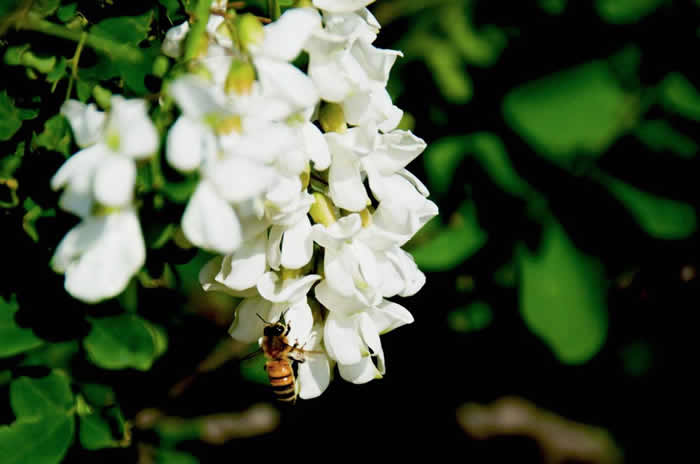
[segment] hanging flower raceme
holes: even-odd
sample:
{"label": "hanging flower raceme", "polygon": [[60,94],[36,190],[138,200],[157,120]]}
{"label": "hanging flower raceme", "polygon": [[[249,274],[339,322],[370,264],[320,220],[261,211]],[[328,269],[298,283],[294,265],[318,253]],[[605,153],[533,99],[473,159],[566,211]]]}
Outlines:
{"label": "hanging flower raceme", "polygon": [[[164,160],[175,170],[192,178],[195,184],[179,222],[185,238],[194,246],[216,254],[198,275],[204,290],[223,292],[239,299],[229,335],[246,343],[261,340],[266,327],[279,321],[285,326],[284,340],[291,348],[297,368],[294,395],[305,399],[318,396],[329,386],[336,364],[341,378],[354,383],[365,383],[386,374],[386,359],[380,336],[414,320],[408,309],[388,299],[414,295],[425,284],[425,277],[402,246],[438,211],[423,184],[405,168],[427,147],[422,139],[398,128],[403,112],[393,104],[386,88],[391,68],[401,52],[373,46],[381,26],[367,8],[369,0],[317,0],[301,2],[265,26],[253,15],[229,10],[225,0],[213,2],[205,29],[186,22],[169,30],[163,43],[163,54],[186,61],[166,79],[160,101],[165,112],[169,101],[179,112],[165,131]],[[137,161],[157,153],[159,138],[142,101],[114,97],[109,113],[71,100],[64,108],[81,151],[69,159],[52,180],[54,189],[65,188],[60,200],[61,207],[82,217],[83,221],[66,235],[54,255],[53,268],[66,274],[66,289],[79,299],[92,302],[117,295],[144,263],[145,249],[136,210],[140,202],[134,198]]]}
{"label": "hanging flower raceme", "polygon": [[87,302],[95,302],[115,296],[124,290],[132,276],[142,267],[145,261],[145,247],[138,218],[133,205],[133,198],[136,175],[136,162],[153,156],[158,148],[158,134],[147,113],[145,102],[141,100],[126,100],[119,96],[113,96],[109,113],[100,112],[92,105],[87,105],[72,100],[65,103],[61,111],[71,123],[77,145],[84,148],[69,158],[52,178],[51,185],[54,190],[65,188],[58,204],[64,209],[81,217],[82,221],[67,234],[58,246],[52,261],[53,270],[66,274],[65,287],[71,295]]}

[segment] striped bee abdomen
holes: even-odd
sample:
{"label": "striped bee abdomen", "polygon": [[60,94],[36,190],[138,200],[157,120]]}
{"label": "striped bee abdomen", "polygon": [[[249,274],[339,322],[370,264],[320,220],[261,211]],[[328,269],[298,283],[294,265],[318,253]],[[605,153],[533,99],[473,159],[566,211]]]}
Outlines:
{"label": "striped bee abdomen", "polygon": [[279,401],[292,402],[296,401],[295,379],[293,370],[291,364],[288,360],[269,360],[266,364],[266,368],[270,381],[271,388]]}

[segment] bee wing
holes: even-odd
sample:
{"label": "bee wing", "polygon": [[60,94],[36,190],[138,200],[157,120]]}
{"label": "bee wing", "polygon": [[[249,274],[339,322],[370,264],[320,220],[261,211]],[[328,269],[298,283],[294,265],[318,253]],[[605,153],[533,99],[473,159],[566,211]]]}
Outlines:
{"label": "bee wing", "polygon": [[242,358],[241,357],[241,361],[245,361],[255,357],[263,353],[263,349],[261,348],[258,349],[248,354]]}

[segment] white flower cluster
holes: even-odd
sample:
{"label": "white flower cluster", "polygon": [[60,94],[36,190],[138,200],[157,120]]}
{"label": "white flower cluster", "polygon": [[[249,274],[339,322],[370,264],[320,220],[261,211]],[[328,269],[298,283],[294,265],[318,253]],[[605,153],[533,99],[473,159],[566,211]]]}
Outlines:
{"label": "white flower cluster", "polygon": [[[218,254],[199,274],[206,291],[221,291],[243,298],[236,310],[230,336],[245,342],[254,342],[263,334],[264,320],[276,322],[284,312],[290,342],[313,352],[298,368],[299,397],[310,398],[320,395],[328,385],[336,363],[344,380],[361,384],[385,374],[385,360],[379,335],[414,320],[407,310],[387,297],[414,295],[426,280],[403,246],[438,211],[423,184],[404,168],[425,149],[425,143],[410,132],[396,129],[402,116],[385,89],[391,68],[400,52],[376,48],[373,43],[381,26],[365,7],[373,0],[315,0],[306,7],[288,9],[280,18],[265,27],[252,14],[231,18],[224,1],[215,2],[207,27],[206,41],[186,73],[168,84],[165,90],[182,112],[168,132],[165,151],[168,164],[184,173],[198,173],[200,180],[185,210],[181,225],[185,236],[193,245]],[[66,273],[66,289],[75,296],[89,302],[116,295],[143,264],[144,248],[138,221],[131,205],[135,174],[134,159],[156,153],[158,138],[142,102],[114,98],[108,116],[73,101],[64,108],[80,146],[91,145],[69,159],[54,177],[53,188],[66,187],[60,206],[83,217],[83,222],[67,235],[56,252],[54,269]],[[190,27],[186,22],[169,30],[163,45],[164,54],[180,59]],[[309,60],[300,66],[292,63],[304,53]]]}

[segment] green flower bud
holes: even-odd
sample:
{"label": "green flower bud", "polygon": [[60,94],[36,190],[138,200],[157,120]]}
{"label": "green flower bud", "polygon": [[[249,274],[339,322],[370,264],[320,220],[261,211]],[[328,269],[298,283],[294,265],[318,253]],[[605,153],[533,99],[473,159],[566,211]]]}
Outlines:
{"label": "green flower bud", "polygon": [[167,57],[161,55],[155,58],[152,68],[152,71],[155,76],[162,78],[167,72],[169,68],[170,63]]}
{"label": "green flower bud", "polygon": [[311,206],[309,212],[315,223],[320,223],[327,227],[336,222],[337,215],[335,206],[330,199],[323,194],[318,192],[313,193],[315,201]]}
{"label": "green flower bud", "polygon": [[313,5],[312,0],[296,0],[294,3],[294,7],[301,8],[309,7],[313,7]]}
{"label": "green flower bud", "polygon": [[237,17],[235,21],[235,26],[238,33],[241,48],[246,51],[250,45],[259,43],[263,41],[264,30],[263,26],[256,16],[249,13]]}
{"label": "green flower bud", "polygon": [[238,95],[250,94],[256,76],[254,66],[249,62],[238,59],[234,59],[231,65],[225,84],[225,91],[229,94],[234,93]]}
{"label": "green flower bud", "polygon": [[26,66],[31,67],[44,74],[49,73],[55,67],[56,61],[55,56],[47,57],[39,57],[33,54],[31,51],[27,50],[21,57],[22,64]]}
{"label": "green flower bud", "polygon": [[321,107],[319,113],[319,119],[321,126],[325,132],[334,132],[343,133],[348,128],[345,120],[343,108],[340,104],[325,102]]}
{"label": "green flower bud", "polygon": [[108,111],[111,105],[111,101],[112,93],[108,90],[96,84],[92,91],[92,95],[97,103],[101,108]]}
{"label": "green flower bud", "polygon": [[4,61],[7,65],[12,66],[17,66],[22,64],[22,56],[29,48],[29,44],[24,44],[26,45],[9,47],[5,53],[4,57]]}

